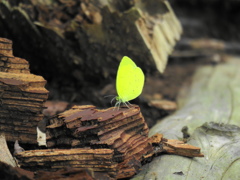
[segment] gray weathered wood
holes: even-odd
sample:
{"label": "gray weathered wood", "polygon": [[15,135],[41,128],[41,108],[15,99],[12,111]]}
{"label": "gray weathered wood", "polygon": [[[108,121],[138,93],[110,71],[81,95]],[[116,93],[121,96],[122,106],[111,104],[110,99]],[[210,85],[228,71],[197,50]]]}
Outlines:
{"label": "gray weathered wood", "polygon": [[18,166],[17,165],[16,162],[12,156],[8,148],[4,134],[1,133],[0,136],[0,161],[3,162],[4,162],[14,167]]}
{"label": "gray weathered wood", "polygon": [[234,57],[227,57],[227,63],[211,66],[206,66],[199,69],[196,73],[189,88],[184,88],[181,93],[179,99],[179,110],[171,116],[166,118],[153,127],[150,132],[150,136],[156,133],[163,133],[166,138],[182,138],[182,134],[181,130],[183,126],[188,126],[191,135],[188,144],[200,147],[202,152],[205,156],[204,158],[188,158],[172,155],[164,155],[156,158],[149,164],[144,167],[142,171],[133,180],[148,179],[175,179],[205,179],[210,180],[217,179],[240,179],[239,169],[240,165],[240,127],[240,76],[240,58]]}

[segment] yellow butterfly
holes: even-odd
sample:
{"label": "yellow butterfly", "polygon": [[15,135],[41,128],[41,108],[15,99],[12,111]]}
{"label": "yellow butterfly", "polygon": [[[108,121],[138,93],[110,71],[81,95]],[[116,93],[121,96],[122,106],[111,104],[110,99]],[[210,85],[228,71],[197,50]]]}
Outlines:
{"label": "yellow butterfly", "polygon": [[129,57],[125,56],[124,56],[121,61],[118,70],[116,80],[116,88],[118,96],[115,98],[117,101],[115,105],[115,107],[118,106],[120,106],[121,103],[124,103],[127,107],[128,105],[126,104],[131,104],[128,101],[132,100],[139,96],[142,92],[143,87],[144,85],[144,81],[145,77],[143,71],[138,67],[136,65]]}

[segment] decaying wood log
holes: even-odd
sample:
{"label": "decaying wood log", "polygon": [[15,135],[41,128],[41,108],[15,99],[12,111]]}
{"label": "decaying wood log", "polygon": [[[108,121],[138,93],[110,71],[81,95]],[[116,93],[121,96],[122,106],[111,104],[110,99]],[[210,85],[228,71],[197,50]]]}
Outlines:
{"label": "decaying wood log", "polygon": [[[138,106],[135,106],[129,109],[127,108],[122,108],[119,110],[114,109],[114,107],[108,109],[100,110],[97,109],[93,106],[74,106],[73,108],[52,118],[49,120],[50,124],[47,128],[47,143],[48,147],[58,147],[62,145],[67,145],[73,147],[84,146],[89,143],[95,147],[101,147],[106,145],[109,147],[119,148],[118,151],[120,152],[124,152],[124,147],[130,143],[134,142],[135,140],[137,144],[138,141],[143,143],[148,133],[148,128],[146,123],[142,115]],[[68,136],[70,141],[64,141]],[[85,136],[91,135],[86,140]],[[65,139],[61,140],[62,136]],[[140,133],[141,131],[141,137],[139,133]],[[146,150],[147,152],[147,145]]]}
{"label": "decaying wood log", "polygon": [[240,103],[240,73],[239,69],[240,65],[240,57],[224,56],[225,63],[210,65],[202,67],[196,72],[190,85],[182,89],[178,100],[179,110],[171,116],[167,117],[155,125],[150,131],[150,136],[156,133],[163,133],[166,138],[174,139],[183,137],[183,127],[188,127],[188,133],[190,136],[187,142],[192,145],[200,147],[204,155],[204,158],[187,158],[180,156],[168,155],[164,155],[157,157],[149,164],[142,168],[143,169],[134,179],[138,180],[153,179],[204,179],[208,180],[217,179],[240,179],[239,169],[240,165],[240,115],[239,111]]}
{"label": "decaying wood log", "polygon": [[177,140],[168,140],[159,134],[149,138],[147,136],[149,130],[138,106],[132,104],[131,108],[122,108],[118,109],[113,107],[112,108],[100,110],[89,104],[84,106],[75,106],[68,110],[49,119],[46,133],[48,147],[55,148],[63,148],[70,147],[75,149],[59,149],[37,150],[25,151],[17,154],[17,158],[21,167],[35,171],[40,170],[56,170],[68,166],[83,169],[92,169],[95,173],[100,172],[105,173],[112,178],[118,179],[131,177],[138,172],[143,163],[147,162],[162,152],[177,154],[190,157],[203,157],[199,148],[191,146]]}
{"label": "decaying wood log", "polygon": [[[47,143],[48,147],[61,147],[65,146],[74,147],[84,147],[88,146],[94,148],[107,148],[114,149],[114,154],[113,159],[118,162],[120,162],[118,169],[122,169],[123,177],[126,177],[126,173],[124,169],[127,169],[127,173],[131,176],[136,173],[137,169],[141,166],[140,163],[142,159],[142,155],[152,151],[154,149],[148,141],[148,128],[138,106],[134,106],[130,108],[122,108],[119,110],[114,109],[114,107],[102,110],[98,110],[93,106],[74,106],[73,108],[50,119],[50,123],[47,127]],[[131,166],[136,163],[136,168]],[[121,176],[120,170],[117,176]],[[130,168],[132,172],[128,172]]]}
{"label": "decaying wood log", "polygon": [[12,51],[12,42],[9,40],[0,37],[0,108],[0,131],[4,133],[6,137],[7,141],[13,141],[18,140],[22,143],[36,144],[36,129],[38,122],[42,120],[43,116],[42,112],[43,108],[43,104],[46,100],[48,96],[48,91],[44,87],[46,82],[43,77],[30,74],[29,69],[29,65],[27,61],[23,59],[19,58],[13,56]]}

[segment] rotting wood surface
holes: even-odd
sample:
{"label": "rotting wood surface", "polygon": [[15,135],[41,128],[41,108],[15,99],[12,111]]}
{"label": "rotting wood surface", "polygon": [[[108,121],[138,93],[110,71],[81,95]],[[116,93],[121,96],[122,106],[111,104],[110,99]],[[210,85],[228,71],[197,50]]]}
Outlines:
{"label": "rotting wood surface", "polygon": [[142,156],[153,150],[153,148],[149,142],[148,135],[148,128],[138,106],[134,106],[130,108],[122,108],[118,110],[114,108],[99,110],[92,106],[74,106],[73,108],[58,115],[50,119],[46,134],[47,142],[48,147],[81,147],[102,148],[107,148],[114,149],[113,161],[118,162],[118,177],[130,177],[137,172],[141,165]]}
{"label": "rotting wood surface", "polygon": [[24,59],[18,58],[13,56],[12,51],[12,41],[8,40],[9,39],[0,38],[0,131],[4,133],[7,141],[13,141],[17,140],[21,143],[25,143],[36,144],[37,142],[36,138],[37,136],[36,128],[39,121],[43,119],[42,109],[43,111],[43,104],[46,100],[48,96],[48,91],[44,87],[46,83],[43,77],[34,75],[30,73],[29,68],[28,62]]}
{"label": "rotting wood surface", "polygon": [[[157,134],[148,139],[148,128],[138,106],[134,105],[129,108],[122,108],[118,109],[113,107],[108,109],[99,110],[89,104],[84,106],[75,106],[68,110],[49,119],[46,132],[47,144],[52,149],[46,150],[31,150],[16,154],[20,165],[28,170],[36,171],[41,170],[47,171],[61,169],[66,166],[69,166],[82,169],[85,168],[91,169],[95,173],[99,172],[107,174],[110,178],[118,179],[131,177],[138,172],[142,165],[142,163],[146,163],[151,161],[153,157],[164,153],[177,154],[190,157],[201,157],[204,155],[200,153],[200,148],[185,144],[181,141],[164,139],[162,134]],[[66,147],[73,148],[75,149],[66,149]],[[65,148],[63,149],[54,149],[52,148]],[[101,177],[96,177],[96,179],[101,179]]]}

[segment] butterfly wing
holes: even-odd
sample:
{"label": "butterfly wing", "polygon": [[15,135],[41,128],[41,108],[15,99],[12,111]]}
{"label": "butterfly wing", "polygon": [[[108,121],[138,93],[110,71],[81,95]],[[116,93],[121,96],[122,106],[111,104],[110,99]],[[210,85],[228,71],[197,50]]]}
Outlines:
{"label": "butterfly wing", "polygon": [[125,56],[124,56],[119,66],[117,74],[116,87],[119,98],[123,102],[129,101],[136,98],[137,97],[141,94],[143,88],[144,82],[144,75],[141,69],[142,68],[137,67],[135,63],[129,58]]}

